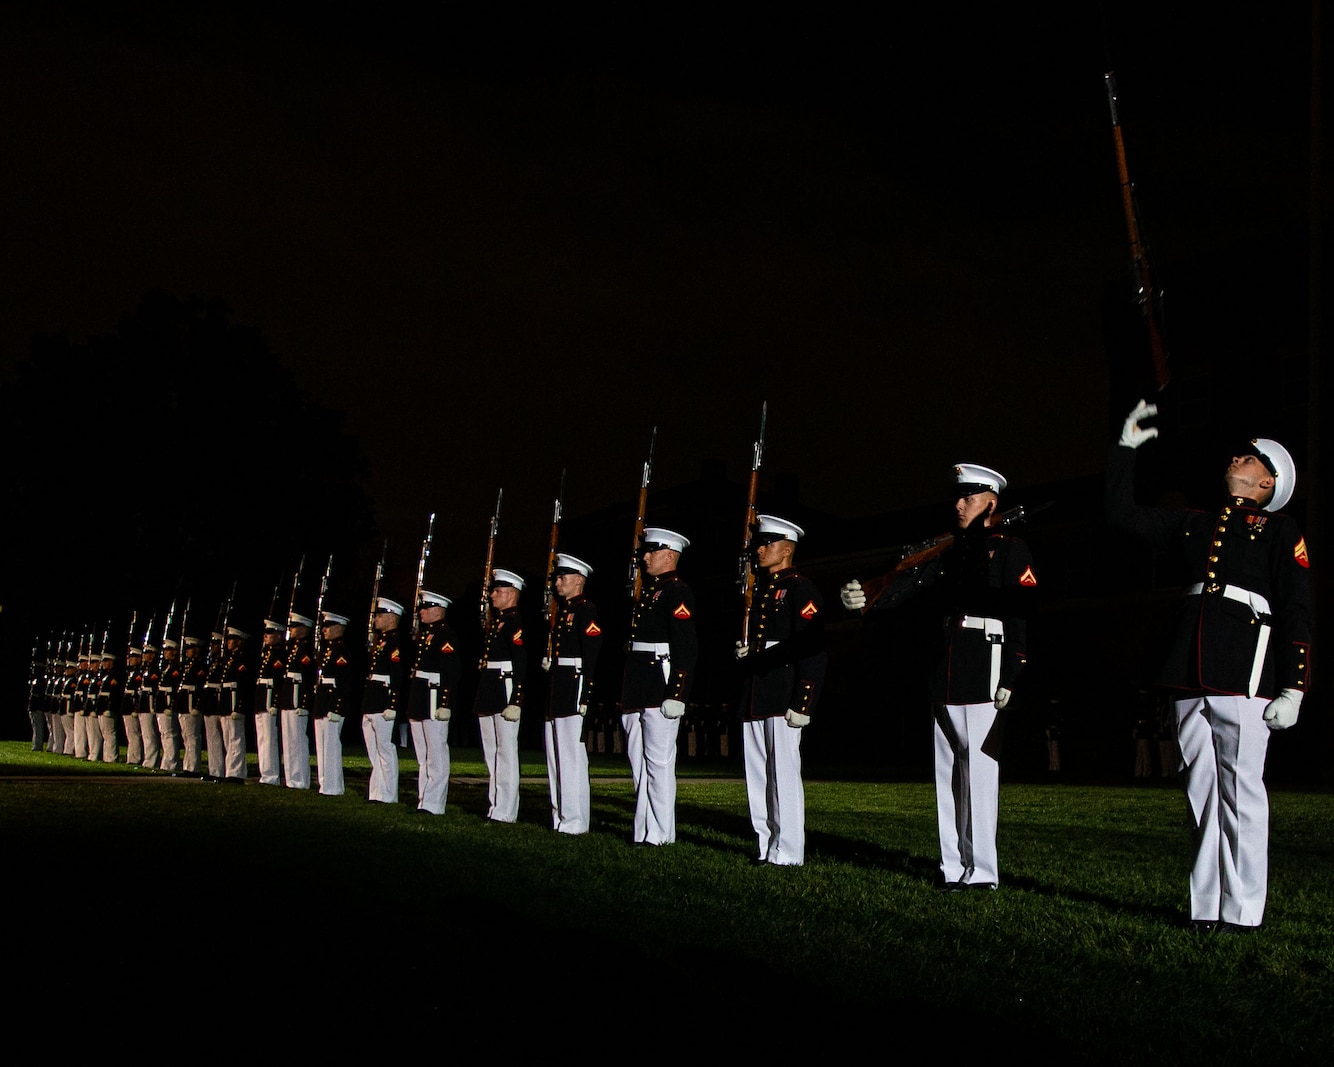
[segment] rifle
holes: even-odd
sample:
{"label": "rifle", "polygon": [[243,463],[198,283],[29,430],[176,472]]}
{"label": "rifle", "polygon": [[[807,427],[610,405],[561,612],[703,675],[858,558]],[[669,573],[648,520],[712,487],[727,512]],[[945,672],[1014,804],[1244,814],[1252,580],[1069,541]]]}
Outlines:
{"label": "rifle", "polygon": [[373,652],[375,645],[375,619],[378,613],[379,590],[384,571],[387,554],[387,537],[382,548],[382,554],[376,568],[371,597],[367,636],[367,644],[368,652]]}
{"label": "rifle", "polygon": [[169,635],[175,614],[176,600],[174,596],[165,619],[161,639],[159,643],[157,659],[155,667],[160,676],[165,660],[166,642]]}
{"label": "rifle", "polygon": [[503,496],[503,487],[498,494],[495,510],[490,521],[490,528],[480,596],[480,617],[484,632],[489,633],[492,607],[490,597],[490,590],[494,569],[494,550],[498,529],[498,522]]}
{"label": "rifle", "polygon": [[640,545],[643,538],[648,488],[650,483],[656,442],[657,430],[655,425],[651,436],[647,459],[643,466],[637,506],[637,513],[632,536],[632,542],[627,585],[627,592],[636,603],[639,599],[642,588],[642,576],[640,562]]}
{"label": "rifle", "polygon": [[553,583],[558,544],[559,526],[562,516],[565,470],[562,468],[559,492],[554,504],[544,594],[544,608],[548,623],[547,648],[547,659],[551,659],[553,648],[553,637],[558,607],[554,593]]}
{"label": "rifle", "polygon": [[1107,90],[1112,123],[1123,207],[1126,220],[1137,302],[1146,322],[1155,388],[1160,391],[1169,383],[1171,374],[1168,364],[1168,354],[1159,321],[1161,310],[1162,294],[1154,286],[1147,253],[1138,222],[1133,186],[1129,177],[1122,134],[1118,115],[1115,76],[1110,70],[1104,76]]}
{"label": "rifle", "polygon": [[[947,532],[923,542],[906,547],[892,570],[884,574],[860,583],[867,599],[859,614],[865,615],[899,575],[939,557],[953,544],[957,536],[957,532]],[[985,523],[987,527],[1008,527],[1023,522],[1029,513],[1025,505],[1020,505],[1000,514],[990,514]],[[1049,505],[1044,504],[1037,511]]]}
{"label": "rifle", "polygon": [[755,584],[755,574],[751,556],[751,544],[757,521],[757,500],[759,473],[762,463],[767,415],[767,401],[762,405],[762,412],[759,435],[753,446],[752,468],[749,481],[741,555],[739,563],[739,580],[743,601],[743,615],[741,631],[741,642],[744,647],[749,645],[749,619]]}
{"label": "rifle", "polygon": [[291,595],[289,602],[289,608],[287,624],[291,626],[291,616],[295,611],[295,607],[300,583],[304,568],[305,555],[304,552],[300,559],[293,581]]}
{"label": "rifle", "polygon": [[421,548],[412,608],[413,618],[411,633],[415,640],[420,627],[420,604],[424,583],[424,576],[426,564],[430,554],[435,516],[434,512],[429,515],[427,536],[423,539]]}
{"label": "rifle", "polygon": [[317,599],[313,643],[316,671],[316,686],[319,686],[322,674],[322,650],[323,608],[329,584],[333,560],[332,552],[328,560]]}
{"label": "rifle", "polygon": [[220,606],[215,632],[219,634],[221,639],[218,643],[219,650],[216,656],[214,652],[214,643],[210,639],[209,652],[206,658],[206,670],[210,672],[215,665],[216,657],[221,656],[226,644],[228,624],[234,601],[237,583],[234,579],[232,590],[228,597]]}

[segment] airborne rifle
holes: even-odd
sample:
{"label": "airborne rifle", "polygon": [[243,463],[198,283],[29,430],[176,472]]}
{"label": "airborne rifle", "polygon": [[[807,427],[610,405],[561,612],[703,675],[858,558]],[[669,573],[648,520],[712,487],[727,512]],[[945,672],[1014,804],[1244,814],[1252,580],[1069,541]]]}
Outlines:
{"label": "airborne rifle", "polygon": [[484,633],[489,633],[490,629],[492,607],[490,593],[494,570],[494,551],[498,528],[498,523],[503,497],[503,487],[498,493],[495,509],[490,521],[489,535],[480,596],[480,618]]}
{"label": "airborne rifle", "polygon": [[559,492],[554,504],[544,591],[544,607],[548,625],[547,644],[546,654],[549,661],[552,655],[554,630],[558,609],[553,586],[559,534],[559,526],[562,516],[565,472],[562,468]]}
{"label": "airborne rifle", "polygon": [[[860,583],[867,601],[859,613],[865,615],[899,575],[940,557],[956,540],[957,532],[948,532],[925,541],[902,549],[902,554],[891,571]],[[1000,514],[993,513],[987,517],[985,524],[988,528],[1013,526],[1024,521],[1031,512],[1025,505],[1019,505]],[[1034,510],[1041,510],[1049,505],[1045,504]]]}
{"label": "airborne rifle", "polygon": [[767,418],[767,401],[762,406],[762,411],[759,435],[753,446],[752,468],[749,481],[738,579],[743,601],[743,614],[741,632],[741,645],[746,648],[749,644],[749,620],[755,585],[755,575],[751,548],[757,522],[757,501],[759,473],[762,464]]}
{"label": "airborne rifle", "polygon": [[1107,90],[1113,130],[1122,200],[1128,234],[1136,298],[1146,324],[1155,388],[1160,391],[1169,383],[1171,374],[1168,364],[1168,354],[1160,322],[1162,295],[1154,285],[1145,243],[1138,223],[1133,184],[1129,177],[1124,145],[1118,113],[1115,74],[1109,71],[1104,76]]}
{"label": "airborne rifle", "polygon": [[376,568],[371,596],[367,636],[367,651],[373,653],[376,641],[375,636],[375,621],[378,611],[379,590],[385,567],[387,555],[387,537],[382,548],[382,554]]}
{"label": "airborne rifle", "polygon": [[642,588],[642,573],[640,551],[645,523],[648,489],[651,479],[657,432],[656,425],[652,431],[647,459],[643,465],[635,522],[633,530],[627,585],[627,592],[634,602],[638,602]]}
{"label": "airborne rifle", "polygon": [[413,616],[411,633],[415,640],[420,627],[420,603],[424,586],[425,569],[431,550],[435,513],[429,515],[427,536],[422,541],[412,608]]}

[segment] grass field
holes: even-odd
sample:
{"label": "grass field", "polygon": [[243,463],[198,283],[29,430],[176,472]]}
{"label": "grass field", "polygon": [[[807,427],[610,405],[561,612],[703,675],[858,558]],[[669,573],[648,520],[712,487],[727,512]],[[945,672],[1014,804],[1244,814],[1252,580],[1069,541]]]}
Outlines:
{"label": "grass field", "polygon": [[[0,811],[13,930],[5,954],[38,980],[108,982],[151,959],[159,982],[241,991],[272,986],[289,1006],[349,1004],[348,1042],[361,1040],[355,1010],[368,996],[387,1019],[450,1019],[451,1041],[538,1040],[552,1025],[570,1027],[571,1041],[649,1041],[669,1056],[683,1049],[760,1054],[919,1055],[932,1060],[1011,1053],[1044,1062],[1326,1062],[1334,1008],[1334,795],[1278,790],[1272,796],[1270,901],[1263,929],[1249,936],[1199,935],[1183,927],[1190,842],[1183,799],[1171,784],[1003,784],[1000,836],[1003,887],[994,894],[941,894],[934,889],[936,850],[933,787],[922,781],[807,780],[808,863],[798,870],[750,866],[754,845],[736,765],[713,762],[682,768],[677,845],[659,850],[628,845],[634,796],[618,757],[594,760],[594,832],[572,839],[551,832],[545,780],[523,784],[520,823],[507,827],[486,822],[484,771],[476,750],[455,750],[447,814],[435,819],[412,811],[415,765],[404,760],[401,807],[367,804],[365,754],[348,752],[348,796],[332,797],[250,784],[241,789],[32,753],[20,742],[0,744]],[[545,775],[540,753],[525,753],[524,775]]]}

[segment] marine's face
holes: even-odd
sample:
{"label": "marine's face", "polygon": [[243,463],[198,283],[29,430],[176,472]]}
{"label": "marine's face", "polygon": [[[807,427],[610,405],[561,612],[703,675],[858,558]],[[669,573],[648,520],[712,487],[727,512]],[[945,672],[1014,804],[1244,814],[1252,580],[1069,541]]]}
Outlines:
{"label": "marine's face", "polygon": [[987,491],[960,495],[956,500],[954,506],[958,528],[963,529],[967,528],[980,516],[987,516],[993,511],[998,499],[997,494]]}

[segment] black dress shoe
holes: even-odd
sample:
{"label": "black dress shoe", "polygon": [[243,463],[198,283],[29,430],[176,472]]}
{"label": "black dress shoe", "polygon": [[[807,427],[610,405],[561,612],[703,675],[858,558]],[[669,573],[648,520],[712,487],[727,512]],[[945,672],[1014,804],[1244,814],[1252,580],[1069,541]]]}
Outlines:
{"label": "black dress shoe", "polygon": [[1189,923],[1189,929],[1194,932],[1201,934],[1213,933],[1217,925],[1217,920],[1203,919],[1192,919]]}
{"label": "black dress shoe", "polygon": [[1260,929],[1259,925],[1249,926],[1223,921],[1217,924],[1216,928],[1216,932],[1220,934],[1246,936],[1254,933]]}
{"label": "black dress shoe", "polygon": [[995,891],[997,888],[997,883],[984,882],[982,883],[965,883],[962,888],[972,891]]}
{"label": "black dress shoe", "polygon": [[949,882],[945,882],[937,886],[938,891],[946,893],[958,893],[963,891],[966,887],[964,883],[960,881],[953,881]]}

